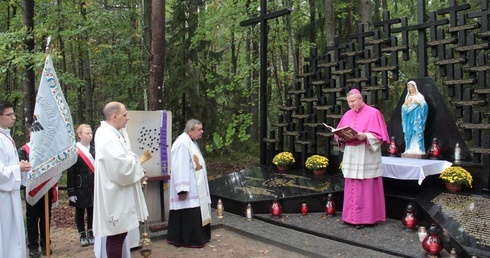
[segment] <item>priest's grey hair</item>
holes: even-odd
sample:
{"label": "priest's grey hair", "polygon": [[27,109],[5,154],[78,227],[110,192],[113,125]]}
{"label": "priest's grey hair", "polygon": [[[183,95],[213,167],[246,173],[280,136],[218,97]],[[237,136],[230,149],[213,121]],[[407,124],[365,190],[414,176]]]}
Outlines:
{"label": "priest's grey hair", "polygon": [[184,132],[187,133],[190,131],[194,130],[195,126],[199,124],[202,124],[199,120],[195,119],[192,119],[188,120],[185,127]]}

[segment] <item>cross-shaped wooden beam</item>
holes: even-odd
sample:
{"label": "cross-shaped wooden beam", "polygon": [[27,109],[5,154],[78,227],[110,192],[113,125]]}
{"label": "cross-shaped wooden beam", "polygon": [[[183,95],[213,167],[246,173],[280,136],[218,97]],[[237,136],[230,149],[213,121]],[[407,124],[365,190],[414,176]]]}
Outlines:
{"label": "cross-shaped wooden beam", "polygon": [[267,0],[261,0],[260,16],[254,18],[240,22],[240,26],[247,26],[256,24],[260,22],[260,93],[259,91],[260,99],[260,165],[266,165],[266,150],[267,144],[264,140],[267,136],[267,66],[267,20],[275,18],[286,15],[290,13],[290,9],[285,9],[277,11],[271,13],[267,13]]}

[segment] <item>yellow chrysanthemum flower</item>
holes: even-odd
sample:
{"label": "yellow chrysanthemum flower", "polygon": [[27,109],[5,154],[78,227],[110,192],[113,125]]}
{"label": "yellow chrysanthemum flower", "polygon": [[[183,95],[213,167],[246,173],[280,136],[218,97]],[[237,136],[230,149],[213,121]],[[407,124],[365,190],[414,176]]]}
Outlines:
{"label": "yellow chrysanthemum flower", "polygon": [[458,184],[463,186],[472,187],[472,183],[473,179],[472,176],[468,171],[463,168],[459,166],[451,166],[451,167],[444,169],[440,175],[439,178],[446,182]]}
{"label": "yellow chrysanthemum flower", "polygon": [[329,164],[329,162],[328,158],[325,157],[320,155],[313,155],[306,159],[305,166],[307,169],[316,170],[322,168],[327,168]]}
{"label": "yellow chrysanthemum flower", "polygon": [[279,166],[287,166],[292,165],[295,161],[293,154],[289,152],[280,152],[274,157],[272,161],[274,165]]}

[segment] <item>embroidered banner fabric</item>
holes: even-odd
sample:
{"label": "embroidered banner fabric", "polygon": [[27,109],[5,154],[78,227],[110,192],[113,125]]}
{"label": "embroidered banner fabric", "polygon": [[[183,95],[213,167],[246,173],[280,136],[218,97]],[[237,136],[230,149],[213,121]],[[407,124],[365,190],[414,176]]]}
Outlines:
{"label": "embroidered banner fabric", "polygon": [[46,58],[36,99],[32,128],[31,138],[30,142],[31,146],[30,161],[33,169],[28,174],[28,182],[26,191],[30,194],[26,195],[26,199],[29,204],[34,205],[49,189],[55,185],[61,176],[63,171],[70,167],[76,162],[77,158],[76,138],[72,120],[71,113],[60,86],[50,55],[49,54]]}

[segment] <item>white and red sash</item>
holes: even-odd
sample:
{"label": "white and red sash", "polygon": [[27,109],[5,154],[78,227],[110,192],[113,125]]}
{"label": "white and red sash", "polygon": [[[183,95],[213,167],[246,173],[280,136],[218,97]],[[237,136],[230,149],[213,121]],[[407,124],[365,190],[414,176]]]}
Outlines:
{"label": "white and red sash", "polygon": [[79,155],[82,159],[87,165],[92,172],[93,173],[95,173],[95,168],[94,166],[95,162],[94,158],[91,154],[89,150],[89,149],[84,146],[79,142],[76,143],[77,149],[77,151]]}

